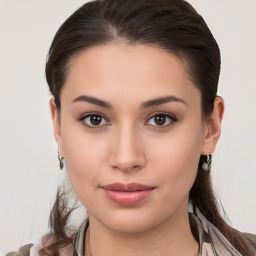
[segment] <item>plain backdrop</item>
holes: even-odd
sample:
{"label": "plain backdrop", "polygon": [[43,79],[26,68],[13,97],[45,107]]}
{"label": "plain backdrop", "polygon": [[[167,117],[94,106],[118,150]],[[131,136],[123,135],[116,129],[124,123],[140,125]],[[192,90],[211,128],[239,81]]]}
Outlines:
{"label": "plain backdrop", "polygon": [[[4,255],[8,251],[17,249],[22,244],[33,241],[47,231],[49,213],[60,177],[57,156],[57,147],[54,140],[48,102],[50,96],[45,79],[44,68],[47,52],[56,30],[67,17],[86,1],[79,0],[0,0],[0,208],[0,255]],[[219,94],[225,99],[226,107],[221,138],[214,155],[214,162],[212,171],[215,190],[222,202],[232,225],[238,229],[249,232],[256,232],[256,182],[256,75],[256,0],[190,0],[192,4],[205,19],[219,44],[222,55],[222,69],[219,86]]]}

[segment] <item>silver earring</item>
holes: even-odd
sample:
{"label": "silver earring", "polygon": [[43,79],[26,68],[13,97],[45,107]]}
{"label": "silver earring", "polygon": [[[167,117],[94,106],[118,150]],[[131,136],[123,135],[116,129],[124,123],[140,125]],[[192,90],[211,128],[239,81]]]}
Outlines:
{"label": "silver earring", "polygon": [[58,149],[58,155],[60,170],[62,170],[64,166],[63,160],[65,159],[61,156],[60,151],[60,149]]}
{"label": "silver earring", "polygon": [[209,172],[210,170],[211,163],[211,159],[210,155],[207,155],[207,157],[206,162],[203,163],[202,168],[205,172]]}

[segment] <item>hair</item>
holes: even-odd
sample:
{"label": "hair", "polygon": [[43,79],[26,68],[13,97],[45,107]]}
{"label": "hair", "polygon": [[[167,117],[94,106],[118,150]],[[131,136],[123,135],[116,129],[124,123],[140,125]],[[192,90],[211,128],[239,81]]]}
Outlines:
{"label": "hair", "polygon": [[[71,66],[71,62],[79,53],[93,46],[124,43],[128,45],[148,45],[162,49],[180,58],[184,63],[192,81],[201,93],[201,106],[203,118],[207,118],[212,112],[214,107],[214,100],[217,94],[218,83],[220,71],[220,51],[217,43],[204,20],[189,3],[183,0],[95,0],[85,4],[72,14],[61,26],[57,32],[50,47],[46,67],[46,78],[51,93],[54,97],[58,113],[62,110],[60,96]],[[190,191],[189,196],[193,203],[212,224],[217,227],[236,249],[243,255],[248,255],[254,251],[251,245],[240,232],[229,226],[220,213],[220,208],[213,191],[210,172],[203,171],[202,166],[207,157],[202,155],[199,162],[197,175],[194,183]],[[59,255],[59,249],[73,241],[73,236],[68,237],[65,231],[68,220],[73,209],[66,211],[65,194],[57,193],[56,201],[52,210],[50,218],[50,226],[56,242],[40,251],[41,255]]]}

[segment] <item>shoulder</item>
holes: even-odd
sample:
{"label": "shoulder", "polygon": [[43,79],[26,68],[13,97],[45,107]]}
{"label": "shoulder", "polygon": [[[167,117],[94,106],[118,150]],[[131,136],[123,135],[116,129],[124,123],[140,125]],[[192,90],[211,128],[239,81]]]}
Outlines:
{"label": "shoulder", "polygon": [[30,254],[30,250],[32,246],[33,248],[33,244],[29,244],[25,245],[21,247],[20,247],[18,251],[13,251],[6,254],[6,256],[29,256]]}
{"label": "shoulder", "polygon": [[[53,244],[55,241],[52,235],[46,235],[41,238],[33,244],[33,243],[28,244],[24,245],[17,250],[19,251],[12,251],[6,254],[5,256],[40,256],[39,251],[44,248],[48,246]],[[60,256],[72,255],[73,251],[73,246],[74,245],[70,244],[61,249],[60,254]]]}
{"label": "shoulder", "polygon": [[252,244],[252,245],[255,249],[256,251],[256,234],[244,233],[241,234]]}
{"label": "shoulder", "polygon": [[12,251],[6,254],[6,256],[39,256],[39,251],[46,245],[43,245],[43,238],[39,238],[35,243],[30,243],[22,246],[17,250],[19,251]]}
{"label": "shoulder", "polygon": [[39,251],[46,245],[43,245],[43,241],[44,237],[40,238],[33,243],[30,243],[22,246],[17,250],[19,251],[12,251],[6,254],[6,256],[39,256]]}

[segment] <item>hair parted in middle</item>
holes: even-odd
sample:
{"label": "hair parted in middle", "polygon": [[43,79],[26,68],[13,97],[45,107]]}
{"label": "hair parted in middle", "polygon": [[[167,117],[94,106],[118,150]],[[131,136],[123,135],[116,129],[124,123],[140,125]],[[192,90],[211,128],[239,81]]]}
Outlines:
{"label": "hair parted in middle", "polygon": [[[206,119],[212,113],[217,92],[221,63],[219,47],[211,32],[203,19],[189,3],[183,0],[95,0],[85,4],[77,10],[61,25],[54,38],[50,48],[46,65],[46,77],[50,91],[54,97],[57,110],[61,112],[61,93],[69,72],[72,60],[83,51],[91,47],[110,44],[145,45],[156,47],[176,56],[183,61],[191,80],[201,93],[201,102],[202,118]],[[194,184],[190,192],[189,197],[209,221],[218,228],[229,241],[245,256],[250,247],[238,231],[229,226],[220,214],[218,204],[213,191],[210,173],[203,171],[203,165],[207,160],[207,156],[202,155],[198,164],[198,173]],[[54,245],[41,251],[41,255],[48,255],[52,252],[57,253],[59,248],[72,240],[63,235],[66,223],[71,211],[65,211],[63,208],[65,197],[62,193],[58,191],[56,202],[51,214],[52,233],[57,237]]]}

